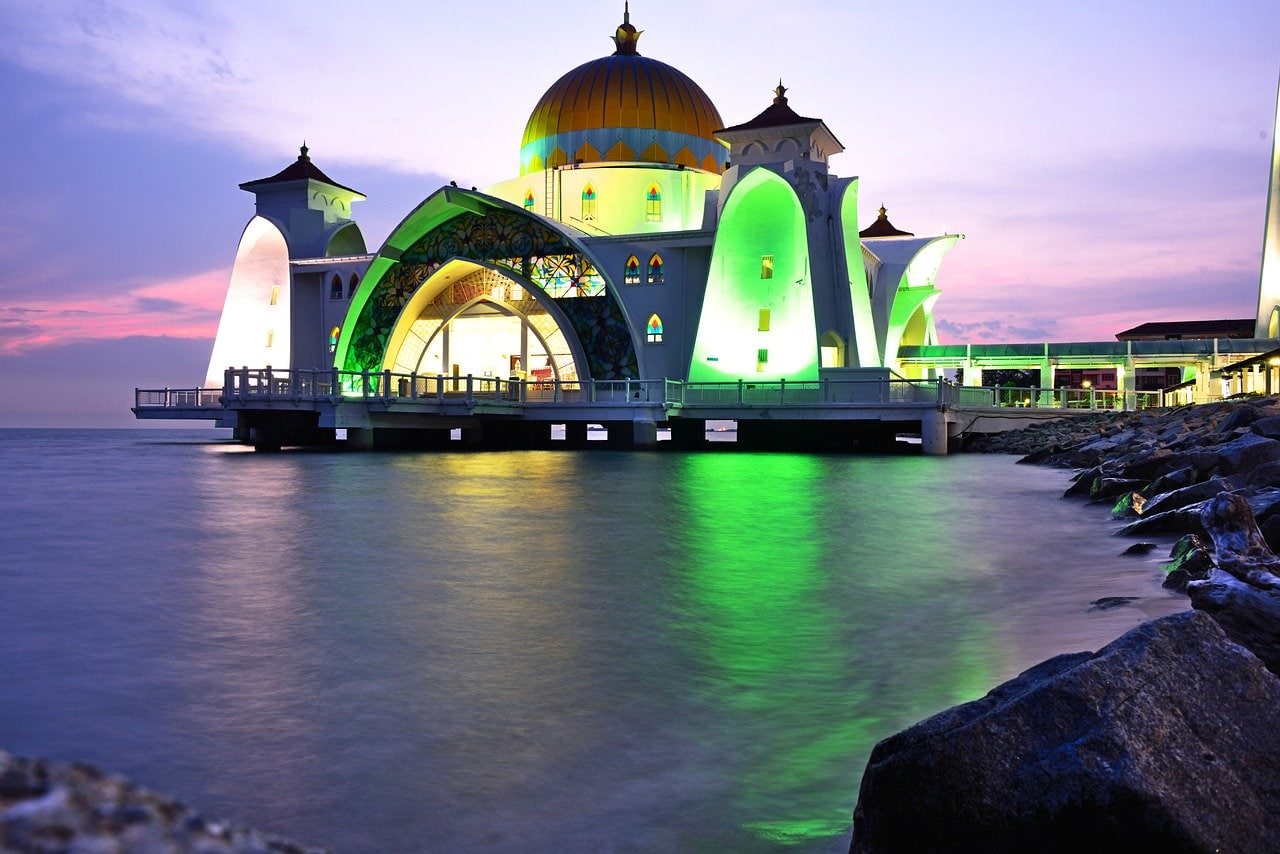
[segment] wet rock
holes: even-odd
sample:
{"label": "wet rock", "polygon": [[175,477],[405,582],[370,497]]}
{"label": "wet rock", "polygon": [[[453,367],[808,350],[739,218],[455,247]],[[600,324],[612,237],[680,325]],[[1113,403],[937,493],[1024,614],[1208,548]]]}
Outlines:
{"label": "wet rock", "polygon": [[1032,668],[979,700],[950,709],[879,743],[870,757],[855,810],[852,852],[954,850],[963,840],[997,851],[1036,850],[1051,838],[1057,846],[1153,847],[1157,850],[1268,852],[1280,850],[1280,683],[1252,653],[1227,639],[1215,621],[1200,613],[1188,612],[1143,624],[1098,652],[1058,656]]}
{"label": "wet rock", "polygon": [[1186,534],[1175,543],[1171,550],[1171,562],[1165,566],[1166,576],[1161,586],[1184,593],[1188,581],[1206,578],[1209,571],[1215,567],[1210,551],[1200,536],[1193,534]]}
{"label": "wet rock", "polygon": [[1138,600],[1139,597],[1125,596],[1115,596],[1111,597],[1103,597],[1094,601],[1091,606],[1090,611],[1108,610],[1127,605]]}
{"label": "wet rock", "polygon": [[1219,469],[1226,474],[1233,474],[1248,470],[1261,464],[1280,460],[1280,441],[1268,438],[1252,433],[1247,433],[1226,444],[1218,446],[1216,450]]}
{"label": "wet rock", "polygon": [[1116,532],[1119,536],[1143,536],[1159,534],[1178,534],[1186,532],[1204,534],[1200,513],[1202,502],[1158,513],[1152,513],[1149,503],[1141,517],[1125,525]]}
{"label": "wet rock", "polygon": [[1120,518],[1138,516],[1142,515],[1146,500],[1139,492],[1131,492],[1120,496],[1113,506],[1111,512],[1112,518]]}
{"label": "wet rock", "polygon": [[1144,480],[1109,477],[1096,477],[1089,490],[1089,496],[1091,500],[1098,501],[1111,499],[1123,493],[1135,491],[1146,485]]}
{"label": "wet rock", "polygon": [[1144,507],[1144,515],[1152,515],[1197,504],[1222,492],[1234,489],[1239,486],[1239,481],[1216,478],[1209,481],[1195,484],[1167,493],[1150,496]]}
{"label": "wet rock", "polygon": [[1146,555],[1156,548],[1156,544],[1151,542],[1141,542],[1131,545],[1120,554],[1125,555]]}

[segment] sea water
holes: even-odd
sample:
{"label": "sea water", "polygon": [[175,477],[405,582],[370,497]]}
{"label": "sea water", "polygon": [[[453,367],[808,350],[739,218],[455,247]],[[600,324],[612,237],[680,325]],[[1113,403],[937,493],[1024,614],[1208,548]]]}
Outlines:
{"label": "sea water", "polygon": [[[1103,510],[1060,499],[1069,475],[996,456],[873,456],[694,452],[254,453],[205,431],[0,430],[0,748],[15,754],[92,762],[223,817],[336,850],[839,850],[847,846],[861,771],[875,742],[949,705],[975,698],[1034,663],[1060,652],[1096,649],[1145,620],[1187,607],[1158,586],[1167,540],[1149,557],[1125,557]],[[1135,597],[1122,607],[1096,608],[1102,597]]]}

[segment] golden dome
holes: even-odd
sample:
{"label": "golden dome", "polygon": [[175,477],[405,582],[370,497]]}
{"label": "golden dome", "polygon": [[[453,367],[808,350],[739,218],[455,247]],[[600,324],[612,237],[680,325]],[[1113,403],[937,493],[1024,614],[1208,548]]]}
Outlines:
{"label": "golden dome", "polygon": [[542,96],[528,120],[522,141],[521,174],[567,163],[634,161],[677,164],[719,173],[728,152],[713,134],[724,125],[714,104],[696,82],[670,65],[638,54],[635,44],[640,34],[630,24],[628,15],[614,37],[617,49],[614,54],[587,62],[563,75]]}

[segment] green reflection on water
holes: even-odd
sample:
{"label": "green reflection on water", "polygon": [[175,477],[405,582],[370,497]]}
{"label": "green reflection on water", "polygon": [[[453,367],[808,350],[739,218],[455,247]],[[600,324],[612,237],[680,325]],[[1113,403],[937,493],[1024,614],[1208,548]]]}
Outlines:
{"label": "green reflection on water", "polygon": [[[939,592],[947,596],[948,508],[930,507],[928,478],[940,472],[892,463],[896,497],[880,494],[871,462],[798,455],[691,455],[676,469],[684,516],[677,536],[685,558],[677,586],[676,631],[688,636],[699,700],[724,721],[714,732],[727,733],[733,744],[713,746],[725,752],[732,780],[726,810],[757,845],[802,846],[830,839],[848,830],[861,767],[875,742],[907,723],[957,701],[972,699],[991,687],[990,629],[952,602],[932,600]],[[876,536],[904,538],[898,560],[877,559],[875,568],[856,565],[869,536],[831,523],[850,520],[849,504],[890,500],[902,505],[901,516]],[[923,632],[913,632],[911,610],[919,604]],[[901,656],[886,679],[885,656]],[[869,482],[851,483],[854,471]],[[851,609],[849,597],[866,598]]]}

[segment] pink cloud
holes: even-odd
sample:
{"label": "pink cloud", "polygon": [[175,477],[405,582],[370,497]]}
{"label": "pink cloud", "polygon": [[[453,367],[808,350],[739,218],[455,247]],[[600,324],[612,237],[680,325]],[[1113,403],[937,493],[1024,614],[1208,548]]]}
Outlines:
{"label": "pink cloud", "polygon": [[18,355],[42,348],[76,342],[112,340],[141,336],[186,339],[212,339],[215,334],[230,271],[219,269],[194,274],[182,278],[141,283],[104,296],[77,295],[67,298],[50,297],[18,300],[0,309],[0,355]]}

